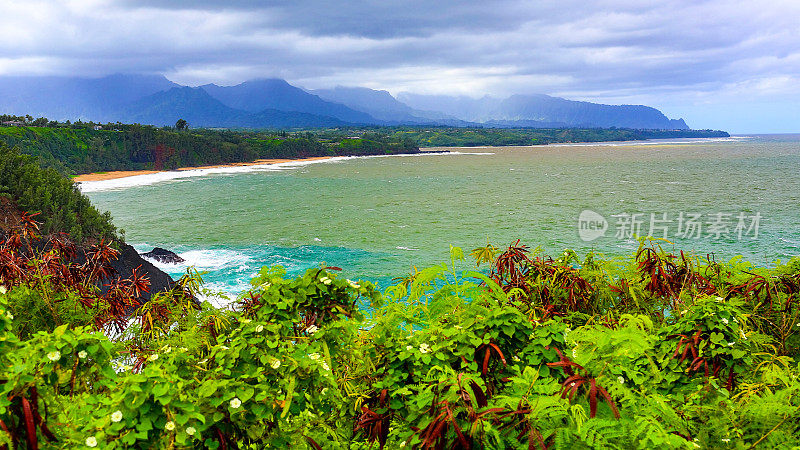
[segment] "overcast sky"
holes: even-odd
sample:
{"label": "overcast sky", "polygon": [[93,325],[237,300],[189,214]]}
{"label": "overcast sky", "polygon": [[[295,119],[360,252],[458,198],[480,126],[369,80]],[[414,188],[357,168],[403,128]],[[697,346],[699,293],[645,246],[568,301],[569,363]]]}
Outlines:
{"label": "overcast sky", "polygon": [[280,77],[301,87],[362,86],[398,92],[503,96],[512,94],[544,93],[574,99],[610,103],[646,104],[660,109],[672,118],[683,117],[691,127],[723,129],[739,133],[770,132],[800,132],[800,0],[732,1],[637,1],[633,0],[481,1],[406,0],[401,2],[365,1],[296,0],[261,2],[238,0],[134,1],[74,1],[0,0],[0,75],[39,74],[96,76],[114,73],[159,73],[180,84],[235,84],[251,78]]}

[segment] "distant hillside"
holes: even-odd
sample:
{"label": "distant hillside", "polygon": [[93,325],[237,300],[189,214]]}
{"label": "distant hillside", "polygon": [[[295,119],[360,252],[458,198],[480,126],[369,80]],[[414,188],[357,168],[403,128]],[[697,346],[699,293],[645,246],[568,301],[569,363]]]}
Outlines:
{"label": "distant hillside", "polygon": [[671,120],[655,108],[638,105],[608,105],[586,102],[572,101],[545,95],[534,95],[530,96],[514,95],[502,101],[490,115],[492,121],[502,121],[509,122],[531,120],[559,124],[572,127],[599,127],[606,128],[611,127],[641,129],[689,129],[682,119]]}
{"label": "distant hillside", "polygon": [[210,96],[203,89],[186,87],[176,87],[169,90],[157,93],[143,98],[124,108],[122,115],[122,122],[150,124],[158,126],[173,125],[182,118],[195,127],[220,126],[220,127],[233,126],[246,117],[246,113],[228,107]]}
{"label": "distant hillside", "polygon": [[545,128],[608,128],[613,127],[639,129],[690,129],[682,119],[673,120],[668,118],[655,108],[638,105],[608,105],[568,100],[561,98],[544,95],[514,95],[504,99],[485,97],[477,99],[463,96],[432,96],[404,93],[398,97],[412,108],[423,109],[436,108],[440,111],[466,121],[481,123],[486,126],[508,128],[522,127]]}
{"label": "distant hillside", "polygon": [[315,95],[293,86],[281,79],[262,79],[249,81],[233,86],[219,86],[211,83],[200,87],[213,97],[229,107],[250,112],[257,112],[270,109],[305,113],[336,118],[341,121],[356,124],[376,124],[380,122],[373,117],[362,111],[357,111],[339,103],[328,102]]}
{"label": "distant hillside", "polygon": [[45,116],[60,121],[81,119],[107,122],[119,120],[120,109],[144,97],[179,86],[162,76],[148,75],[121,75],[117,74],[99,78],[55,77],[0,77],[0,113],[8,114]]}
{"label": "distant hillside", "polygon": [[378,120],[363,112],[353,110],[341,104],[328,102],[280,80],[258,80],[231,87],[208,85],[201,88],[192,88],[178,85],[161,76],[143,75],[113,75],[101,78],[55,77],[0,77],[0,114],[44,116],[57,121],[132,122],[158,126],[173,125],[181,117],[193,127],[290,128],[307,127],[327,127],[351,124],[378,124]]}
{"label": "distant hillside", "polygon": [[389,92],[359,87],[343,87],[306,91],[279,79],[257,79],[230,86],[209,84],[196,88],[181,86],[157,75],[113,75],[100,78],[50,77],[0,77],[0,114],[45,116],[59,121],[132,122],[156,125],[172,125],[181,117],[193,127],[267,128],[302,128],[375,125],[401,125],[512,128],[578,128],[689,129],[682,119],[670,119],[655,108],[641,105],[608,105],[570,100],[544,95],[514,95],[507,98],[421,95],[405,93],[395,98]]}
{"label": "distant hillside", "polygon": [[283,111],[268,109],[254,113],[228,107],[201,88],[176,87],[169,90],[148,96],[126,107],[121,114],[122,122],[150,124],[158,126],[174,125],[178,119],[184,119],[193,127],[238,127],[261,128],[324,127],[344,125],[346,123],[336,118],[299,112]]}
{"label": "distant hillside", "polygon": [[382,90],[376,90],[360,87],[348,87],[338,86],[332,89],[321,89],[310,91],[325,100],[340,103],[357,110],[365,111],[375,118],[386,122],[409,123],[424,123],[431,124],[436,122],[426,118],[415,116],[412,108],[394,98],[389,92]]}

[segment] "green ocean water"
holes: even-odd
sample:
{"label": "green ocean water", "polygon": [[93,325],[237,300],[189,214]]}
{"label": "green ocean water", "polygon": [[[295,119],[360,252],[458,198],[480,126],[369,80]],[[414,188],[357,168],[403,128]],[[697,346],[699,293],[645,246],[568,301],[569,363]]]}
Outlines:
{"label": "green ocean water", "polygon": [[[630,254],[639,245],[627,236],[631,230],[624,215],[637,214],[641,234],[647,234],[654,217],[676,247],[725,260],[739,254],[761,266],[800,254],[800,136],[781,135],[709,140],[679,140],[660,142],[555,145],[551,146],[451,149],[455,154],[340,159],[321,163],[159,175],[85,184],[81,187],[99,209],[111,211],[117,225],[126,230],[126,240],[142,252],[158,245],[175,251],[203,271],[210,287],[226,292],[239,293],[262,265],[282,264],[293,274],[323,263],[344,267],[347,277],[369,279],[385,286],[391,277],[405,274],[413,264],[422,267],[447,260],[449,244],[469,249],[491,242],[500,247],[520,238],[522,242],[554,254],[570,247],[580,254],[593,250],[609,255]],[[578,233],[578,217],[584,209],[596,212],[609,222],[605,236],[587,243]],[[678,236],[678,220],[682,212],[685,220],[698,213],[699,234],[683,238]],[[187,266],[160,266],[175,276]],[[740,214],[745,228],[736,232]]]}

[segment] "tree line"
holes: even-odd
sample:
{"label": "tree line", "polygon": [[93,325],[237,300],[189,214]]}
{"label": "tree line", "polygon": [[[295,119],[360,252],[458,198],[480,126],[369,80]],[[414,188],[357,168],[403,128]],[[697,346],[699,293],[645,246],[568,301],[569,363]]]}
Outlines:
{"label": "tree line", "polygon": [[82,243],[90,240],[94,241],[116,239],[118,233],[112,223],[110,214],[106,212],[102,214],[92,206],[88,198],[79,191],[73,182],[52,168],[42,168],[34,157],[24,155],[0,142],[0,196],[10,200],[18,209],[35,215],[35,219],[41,223],[40,231],[45,235],[61,232],[66,233],[77,243]]}
{"label": "tree line", "polygon": [[[171,170],[182,167],[245,162],[261,159],[290,159],[321,156],[351,156],[411,153],[419,151],[415,142],[411,138],[372,131],[358,132],[329,132],[322,134],[306,131],[187,129],[189,124],[178,122],[175,127],[155,127],[146,125],[117,123],[101,125],[90,122],[58,123],[52,126],[33,126],[38,119],[7,115],[0,118],[19,121],[23,126],[0,126],[0,141],[38,159],[44,165],[70,175],[94,172],[120,170]],[[39,123],[48,125],[53,122],[43,118]]]}

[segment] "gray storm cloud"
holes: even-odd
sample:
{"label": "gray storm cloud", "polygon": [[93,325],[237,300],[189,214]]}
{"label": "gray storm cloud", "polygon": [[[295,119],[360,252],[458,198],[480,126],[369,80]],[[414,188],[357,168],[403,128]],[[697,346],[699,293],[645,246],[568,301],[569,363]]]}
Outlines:
{"label": "gray storm cloud", "polygon": [[792,111],[800,96],[800,2],[682,1],[647,2],[633,1],[520,1],[372,2],[288,1],[264,2],[228,1],[97,1],[0,1],[0,16],[4,17],[0,40],[13,44],[0,47],[0,74],[102,75],[119,72],[162,73],[176,82],[188,84],[218,83],[231,84],[258,77],[277,76],[309,88],[357,85],[403,92],[506,96],[515,93],[546,93],[594,101],[649,104],[663,108],[671,115],[698,115],[713,121],[720,111],[734,111],[724,105],[773,104],[775,111]]}

